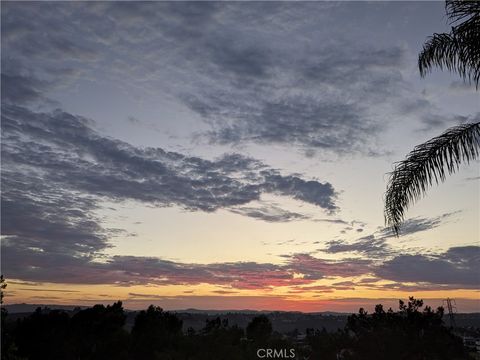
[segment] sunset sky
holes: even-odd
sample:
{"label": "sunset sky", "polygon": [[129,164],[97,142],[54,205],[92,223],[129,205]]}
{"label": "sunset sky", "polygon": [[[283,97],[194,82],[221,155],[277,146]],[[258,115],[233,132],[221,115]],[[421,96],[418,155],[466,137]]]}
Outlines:
{"label": "sunset sky", "polygon": [[353,311],[380,303],[392,306],[412,295],[438,307],[446,297],[455,298],[459,312],[480,311],[480,162],[463,167],[410,209],[399,239],[384,228],[383,199],[389,172],[415,146],[460,123],[480,121],[480,93],[451,73],[436,71],[422,79],[417,68],[417,56],[428,36],[449,30],[443,2],[213,2],[91,2],[1,2],[2,214],[1,270],[8,281],[5,302],[89,305],[122,300],[127,309],[143,308],[152,303],[167,309],[232,309],[326,311]]}

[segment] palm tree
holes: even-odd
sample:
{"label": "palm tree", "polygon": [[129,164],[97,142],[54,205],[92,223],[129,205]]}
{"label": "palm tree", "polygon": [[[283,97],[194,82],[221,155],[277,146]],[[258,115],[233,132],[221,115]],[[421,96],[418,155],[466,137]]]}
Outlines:
{"label": "palm tree", "polygon": [[[450,128],[441,135],[415,147],[404,160],[396,163],[393,171],[390,175],[385,196],[385,205],[384,214],[386,223],[394,232],[398,236],[407,208],[425,194],[427,188],[433,184],[437,184],[444,181],[447,173],[451,174],[458,170],[459,166],[462,162],[468,163],[479,156],[480,148],[480,121]],[[451,33],[435,34],[429,38],[419,56],[418,65],[422,78],[435,67],[458,73],[464,81],[473,82],[478,91],[480,76],[480,1],[446,0],[446,12],[452,26]]]}
{"label": "palm tree", "polygon": [[424,45],[423,49],[419,56],[418,63],[421,76],[423,77],[432,70],[434,66],[458,73],[462,78],[470,83],[473,81],[478,89],[480,75],[480,1],[446,0],[446,13],[451,25],[458,24],[453,26],[450,33],[433,34]]}

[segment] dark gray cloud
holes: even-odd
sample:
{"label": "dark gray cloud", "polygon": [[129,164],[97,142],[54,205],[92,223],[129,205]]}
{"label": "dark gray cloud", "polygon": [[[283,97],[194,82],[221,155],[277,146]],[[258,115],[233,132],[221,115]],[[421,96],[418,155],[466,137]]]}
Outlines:
{"label": "dark gray cloud", "polygon": [[[108,246],[108,237],[114,235],[118,230],[104,230],[96,217],[92,215],[94,210],[98,209],[96,200],[88,195],[65,191],[61,184],[46,181],[41,167],[29,167],[21,170],[11,162],[16,149],[21,149],[22,143],[11,143],[9,136],[4,136],[2,140],[2,154],[3,160],[1,177],[2,181],[1,209],[2,213],[1,222],[3,239],[2,246],[14,245],[18,249],[27,249],[38,252],[47,252],[51,254],[62,255],[87,256]],[[8,125],[2,121],[2,129],[6,135]],[[37,144],[39,152],[47,148]],[[31,153],[33,162],[36,157]],[[46,156],[52,155],[46,152]]]}
{"label": "dark gray cloud", "polygon": [[351,281],[343,281],[332,284],[332,288],[339,289],[352,289],[356,287],[360,287],[364,289],[388,291],[403,291],[413,293],[411,292],[426,291],[437,291],[459,289],[477,289],[479,285],[471,284],[451,284],[435,283],[420,281],[390,282],[385,282],[386,279],[384,279],[377,277],[369,277]]}
{"label": "dark gray cloud", "polygon": [[[404,67],[408,49],[398,43],[382,47],[371,44],[359,35],[348,39],[339,31],[333,15],[344,16],[344,4],[304,3],[300,6],[286,3],[185,3],[118,3],[25,4],[9,3],[2,7],[2,58],[20,62],[38,78],[54,86],[87,79],[93,81],[114,81],[133,93],[140,88],[147,93],[168,93],[211,125],[212,130],[202,135],[209,141],[222,144],[249,142],[295,146],[312,155],[318,150],[345,154],[353,152],[378,153],[375,142],[380,131],[388,125],[379,104],[388,104],[399,109],[398,99],[407,104],[414,101],[400,70]],[[20,101],[47,94],[29,93],[35,87],[18,87],[7,94]],[[13,77],[12,69],[3,69],[6,77]],[[360,13],[369,11],[367,7],[358,7]],[[76,69],[67,77],[66,71]]]}
{"label": "dark gray cloud", "polygon": [[45,89],[45,83],[34,78],[20,75],[14,75],[1,73],[1,99],[2,103],[22,104],[45,99],[42,94]]}
{"label": "dark gray cloud", "polygon": [[411,292],[428,291],[440,291],[460,289],[478,289],[478,284],[443,284],[423,282],[413,282],[409,284],[400,282],[391,282],[393,283],[379,284],[367,284],[368,289],[376,290],[397,291]]}
{"label": "dark gray cloud", "polygon": [[386,242],[386,238],[377,238],[373,235],[368,235],[360,238],[351,243],[349,243],[343,240],[332,240],[327,242],[327,246],[325,250],[322,250],[328,253],[332,253],[355,252],[370,257],[384,257],[388,255],[391,251],[390,246]]}
{"label": "dark gray cloud", "polygon": [[443,114],[431,113],[427,113],[421,117],[421,121],[424,126],[421,130],[426,131],[433,131],[431,130],[440,131],[444,131],[446,127],[454,126],[466,123],[472,123],[480,121],[480,113],[471,114],[466,116],[464,115],[446,116]]}
{"label": "dark gray cloud", "polygon": [[375,270],[375,274],[379,277],[390,280],[401,282],[423,282],[437,284],[451,284],[461,287],[461,285],[480,287],[480,274],[478,270],[480,267],[480,247],[476,246],[466,246],[464,247],[454,247],[439,255],[429,257],[422,255],[403,255],[397,256],[391,260],[387,261]]}
{"label": "dark gray cloud", "polygon": [[[58,274],[69,273],[72,280],[75,272],[88,265],[109,245],[109,240],[122,230],[105,228],[94,214],[102,200],[119,201],[132,200],[160,207],[177,206],[187,210],[211,212],[224,209],[255,218],[270,221],[287,221],[304,218],[300,215],[277,208],[255,210],[244,206],[253,201],[258,201],[263,193],[270,193],[285,196],[316,205],[330,213],[336,210],[336,194],[331,184],[304,180],[296,175],[285,176],[256,160],[237,154],[230,154],[213,161],[166,151],[159,148],[138,148],[117,140],[102,136],[92,129],[90,120],[58,110],[52,113],[36,113],[19,106],[3,105],[2,111],[2,225],[4,265],[15,273],[22,266],[28,272],[42,270],[36,281],[49,280],[56,266],[69,265]],[[28,262],[18,262],[21,257]]]}
{"label": "dark gray cloud", "polygon": [[101,136],[91,128],[88,120],[60,111],[52,113],[34,113],[24,108],[12,106],[5,106],[2,115],[2,127],[4,131],[3,161],[7,171],[11,166],[18,172],[31,169],[41,172],[43,181],[69,191],[76,191],[99,197],[107,197],[113,200],[125,200],[129,199],[151,203],[160,206],[178,205],[186,209],[208,211],[245,204],[258,199],[262,193],[271,193],[290,197],[319,206],[330,212],[336,210],[335,200],[336,194],[331,184],[304,180],[296,176],[285,176],[257,161],[237,154],[226,155],[215,161],[210,161],[195,157],[188,157],[178,153],[167,152],[159,148],[136,148],[126,143]]}
{"label": "dark gray cloud", "polygon": [[289,211],[273,205],[263,205],[265,206],[253,207],[239,207],[231,209],[230,211],[235,213],[269,222],[286,222],[294,220],[302,220],[309,219],[308,215],[301,214],[294,212]]}
{"label": "dark gray cloud", "polygon": [[[1,56],[11,57],[13,52],[22,54],[25,59],[57,58],[87,61],[95,57],[94,42],[74,32],[82,25],[78,23],[67,23],[59,16],[75,17],[79,6],[66,6],[59,8],[53,3],[36,3],[26,4],[11,5],[2,5],[2,39],[5,43],[1,47],[10,50]],[[16,46],[8,46],[14,44]]]}
{"label": "dark gray cloud", "polygon": [[332,212],[336,211],[336,206],[334,203],[335,193],[331,184],[329,183],[322,184],[315,180],[307,181],[297,176],[292,175],[284,176],[270,170],[264,170],[260,172],[265,178],[265,182],[264,187],[266,191],[279,195],[290,196],[295,199],[301,201],[314,204]]}
{"label": "dark gray cloud", "polygon": [[[299,145],[309,148],[331,150],[337,152],[358,150],[367,139],[373,139],[372,133],[376,132],[375,125],[361,118],[361,111],[354,106],[340,103],[336,104],[310,98],[296,98],[292,97],[262,104],[260,110],[248,109],[241,104],[229,104],[227,109],[233,109],[232,113],[226,115],[235,120],[231,126],[225,124],[223,120],[226,110],[222,107],[213,107],[211,103],[206,107],[200,109],[198,104],[194,108],[190,103],[189,106],[210,120],[217,119],[216,124],[220,129],[209,133],[210,140],[222,144],[246,141],[265,143],[285,143]],[[235,113],[243,114],[237,118]]]}
{"label": "dark gray cloud", "polygon": [[[354,276],[370,272],[370,262],[365,260],[349,259],[338,261],[327,260],[302,254],[290,255],[283,264],[258,263],[254,262],[233,262],[202,264],[185,263],[150,257],[122,256],[105,257],[100,259],[86,256],[75,256],[38,251],[31,248],[17,248],[14,243],[8,243],[3,246],[2,257],[2,264],[8,271],[8,277],[19,278],[29,281],[64,283],[67,278],[69,283],[88,284],[116,284],[125,286],[154,284],[159,285],[193,285],[205,283],[214,285],[227,286],[233,289],[266,289],[282,286],[294,286],[310,284],[319,279],[338,276]],[[300,272],[304,277],[296,277]]]}
{"label": "dark gray cloud", "polygon": [[[223,88],[214,89],[203,87],[193,95],[185,95],[181,97],[184,102],[190,109],[199,114],[215,128],[208,135],[211,142],[223,144],[245,142],[288,144],[311,150],[319,149],[342,153],[365,150],[368,142],[373,142],[382,125],[373,121],[366,110],[368,103],[360,105],[360,101],[345,102],[343,98],[353,96],[354,91],[341,84],[333,84],[326,79],[313,86],[314,79],[309,79],[310,86],[304,82],[292,83],[297,78],[303,76],[305,64],[288,64],[277,64],[282,75],[292,79],[284,84],[278,82],[278,77],[270,78],[267,73],[261,79],[257,78],[253,84],[242,84],[241,91],[227,83]],[[334,79],[344,75],[335,72],[337,65],[333,59],[331,64],[319,64],[319,73],[331,74]],[[337,86],[336,91],[344,93],[344,95],[332,95],[328,89]],[[351,54],[338,54],[338,58],[343,56],[351,58]],[[277,54],[276,58],[281,59],[284,54]],[[335,51],[333,49],[325,49],[326,52]],[[340,69],[343,64],[337,64]],[[377,85],[369,84],[372,88]],[[368,93],[372,94],[373,89]]]}
{"label": "dark gray cloud", "polygon": [[66,67],[62,63],[55,67],[48,67],[43,70],[44,74],[40,77],[32,69],[27,67],[18,59],[6,58],[2,56],[1,91],[2,89],[1,99],[2,103],[17,105],[33,105],[45,107],[59,106],[58,102],[48,97],[47,94],[53,90],[63,88],[69,85],[83,73],[82,68]]}
{"label": "dark gray cloud", "polygon": [[309,254],[301,253],[283,256],[288,259],[291,269],[298,273],[304,274],[304,279],[313,280],[317,280],[326,277],[338,276],[340,277],[359,276],[370,272],[370,266],[372,265],[372,261],[367,259],[344,259],[340,261],[334,261],[317,258]]}

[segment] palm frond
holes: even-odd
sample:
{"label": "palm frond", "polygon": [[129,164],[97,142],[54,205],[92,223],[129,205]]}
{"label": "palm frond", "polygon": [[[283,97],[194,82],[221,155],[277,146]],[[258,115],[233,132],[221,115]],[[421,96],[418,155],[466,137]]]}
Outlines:
{"label": "palm frond", "polygon": [[415,147],[413,151],[408,154],[405,160],[398,162],[390,175],[385,196],[385,207],[384,214],[386,223],[394,232],[398,236],[401,224],[404,219],[404,215],[408,207],[424,195],[428,187],[444,181],[447,173],[452,174],[457,170],[462,162],[468,163],[479,156],[480,142],[480,122],[454,126],[441,135]]}
{"label": "palm frond", "polygon": [[433,67],[445,68],[450,71],[456,72],[466,81],[475,83],[477,90],[480,82],[480,1],[469,1],[451,0],[446,2],[446,10],[451,24],[457,24],[452,29],[450,33],[435,34],[428,39],[424,45],[423,49],[419,55],[418,64],[421,76],[423,77],[433,69]]}
{"label": "palm frond", "polygon": [[419,56],[418,64],[421,76],[423,77],[432,70],[434,66],[454,72],[457,72],[463,79],[474,83],[478,89],[480,78],[480,25],[477,33],[473,32],[457,32],[453,31],[450,33],[435,34],[425,43],[422,51]]}
{"label": "palm frond", "polygon": [[470,19],[476,16],[480,16],[480,1],[475,1],[467,0],[469,1],[461,0],[447,0],[445,3],[446,13],[450,20],[450,24],[466,19]]}

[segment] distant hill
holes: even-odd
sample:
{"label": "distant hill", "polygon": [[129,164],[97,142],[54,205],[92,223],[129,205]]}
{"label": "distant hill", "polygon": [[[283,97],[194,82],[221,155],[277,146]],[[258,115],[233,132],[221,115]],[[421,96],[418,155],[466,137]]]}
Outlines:
{"label": "distant hill", "polygon": [[[221,310],[209,309],[205,310],[201,309],[189,308],[188,309],[170,310],[172,312],[179,313],[198,314],[211,315],[234,314],[273,314],[277,313],[280,314],[284,313],[293,314],[302,314],[331,316],[346,316],[351,314],[349,313],[333,312],[329,311],[321,312],[304,313],[299,311],[279,311],[257,310],[244,309],[238,310],[239,309]],[[17,313],[26,313],[35,311],[38,307],[47,308],[54,310],[59,310],[72,311],[76,308],[82,309],[87,308],[87,306],[73,305],[40,304],[30,304],[23,303],[19,304],[4,305],[10,314]],[[124,309],[127,311],[136,312],[136,310]]]}
{"label": "distant hill", "polygon": [[[304,333],[306,328],[313,328],[320,329],[324,328],[328,331],[335,331],[343,328],[346,324],[348,313],[326,312],[306,313],[298,312],[268,311],[242,310],[210,310],[186,309],[173,311],[183,322],[183,330],[185,331],[190,327],[196,330],[204,328],[207,320],[211,320],[216,318],[227,319],[230,325],[237,325],[244,329],[250,321],[256,316],[260,314],[266,314],[272,323],[274,330],[284,334],[296,330]],[[13,304],[5,306],[9,313],[10,320],[27,316],[39,307],[45,308],[63,310],[73,314],[73,311],[77,308],[86,308],[85,306],[42,304]],[[480,313],[475,313],[467,314],[459,313],[454,315],[458,327],[467,327],[480,328]],[[135,317],[139,311],[127,310],[126,328],[130,329],[133,325]],[[444,316],[444,320],[448,325],[448,316]]]}
{"label": "distant hill", "polygon": [[13,304],[4,306],[7,310],[9,314],[22,313],[28,313],[33,312],[39,307],[44,308],[48,308],[54,310],[59,310],[72,311],[76,308],[80,308],[82,309],[87,308],[87,306],[65,305],[43,304],[27,304],[24,303],[20,304]]}

